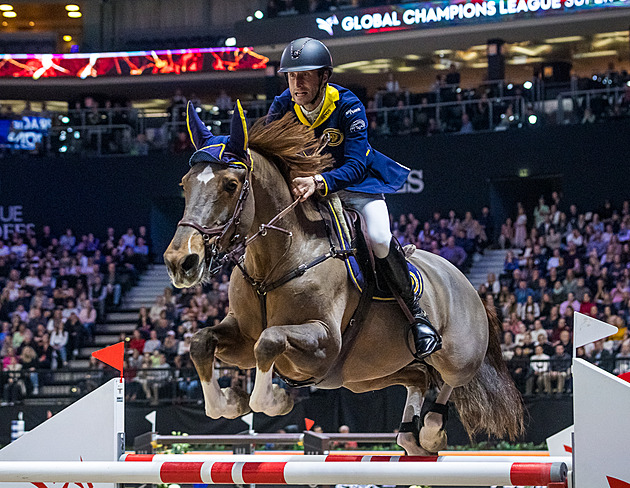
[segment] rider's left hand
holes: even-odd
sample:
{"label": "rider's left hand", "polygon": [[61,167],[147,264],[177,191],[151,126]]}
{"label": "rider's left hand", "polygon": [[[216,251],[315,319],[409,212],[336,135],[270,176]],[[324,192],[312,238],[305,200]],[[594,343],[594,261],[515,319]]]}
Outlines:
{"label": "rider's left hand", "polygon": [[293,180],[293,194],[297,197],[301,197],[299,201],[304,201],[310,197],[314,193],[316,189],[316,185],[314,179],[311,177],[298,177]]}

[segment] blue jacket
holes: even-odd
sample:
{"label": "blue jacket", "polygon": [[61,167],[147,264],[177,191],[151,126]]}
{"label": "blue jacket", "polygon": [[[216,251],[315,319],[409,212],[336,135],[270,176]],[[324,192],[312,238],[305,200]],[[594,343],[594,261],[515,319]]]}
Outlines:
{"label": "blue jacket", "polygon": [[338,85],[327,84],[325,98],[319,117],[313,124],[309,123],[298,105],[294,103],[288,89],[279,96],[275,97],[268,114],[268,121],[279,119],[289,111],[294,111],[300,122],[313,128],[318,139],[324,132],[330,136],[330,141],[326,149],[336,161],[332,170],[322,173],[325,183],[324,194],[344,189],[351,191],[365,193],[395,193],[405,182],[411,170],[370,147],[367,138],[368,123],[364,106],[352,92]]}

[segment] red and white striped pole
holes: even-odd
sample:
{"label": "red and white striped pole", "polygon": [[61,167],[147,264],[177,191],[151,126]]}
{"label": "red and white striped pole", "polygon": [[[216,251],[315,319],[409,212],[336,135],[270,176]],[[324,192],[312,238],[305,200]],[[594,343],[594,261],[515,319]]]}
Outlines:
{"label": "red and white striped pole", "polygon": [[128,462],[252,462],[381,462],[495,462],[530,463],[546,463],[563,462],[567,464],[568,469],[571,469],[572,460],[571,456],[496,456],[460,455],[420,456],[378,455],[337,454],[321,455],[297,455],[275,454],[238,455],[226,454],[134,454],[123,454],[120,460]]}
{"label": "red and white striped pole", "polygon": [[567,468],[565,463],[464,462],[442,463],[432,462],[404,463],[308,462],[112,462],[97,461],[77,462],[61,462],[13,461],[0,463],[0,482],[127,483],[180,483],[233,484],[294,484],[299,485],[328,484],[378,484],[401,485],[431,484],[449,486],[465,484],[471,486],[506,485],[523,485],[546,486],[552,483],[566,481]]}

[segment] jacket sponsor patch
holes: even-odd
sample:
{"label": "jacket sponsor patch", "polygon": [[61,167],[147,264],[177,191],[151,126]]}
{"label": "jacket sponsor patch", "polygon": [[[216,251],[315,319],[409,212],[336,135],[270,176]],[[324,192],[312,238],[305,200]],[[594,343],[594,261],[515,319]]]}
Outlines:
{"label": "jacket sponsor patch", "polygon": [[367,125],[366,126],[366,122],[362,119],[357,119],[351,124],[350,129],[349,129],[351,133],[360,131],[365,129]]}
{"label": "jacket sponsor patch", "polygon": [[329,128],[324,130],[324,134],[328,135],[329,139],[328,146],[334,147],[339,145],[343,142],[344,136],[342,132],[337,129]]}
{"label": "jacket sponsor patch", "polygon": [[348,116],[361,111],[361,108],[359,107],[356,108],[347,110],[345,113],[346,116]]}

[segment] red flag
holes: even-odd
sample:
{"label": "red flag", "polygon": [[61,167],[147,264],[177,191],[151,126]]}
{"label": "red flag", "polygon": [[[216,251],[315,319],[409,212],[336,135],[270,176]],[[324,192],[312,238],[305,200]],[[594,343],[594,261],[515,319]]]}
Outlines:
{"label": "red flag", "polygon": [[118,343],[99,350],[92,353],[92,356],[110,366],[121,372],[121,380],[123,376],[124,354],[124,342],[120,342]]}
{"label": "red flag", "polygon": [[628,483],[613,477],[607,476],[607,480],[609,484],[610,488],[630,488],[630,483]]}
{"label": "red flag", "polygon": [[313,426],[315,422],[313,420],[306,418],[305,417],[305,422],[306,430],[309,431],[310,431]]}

